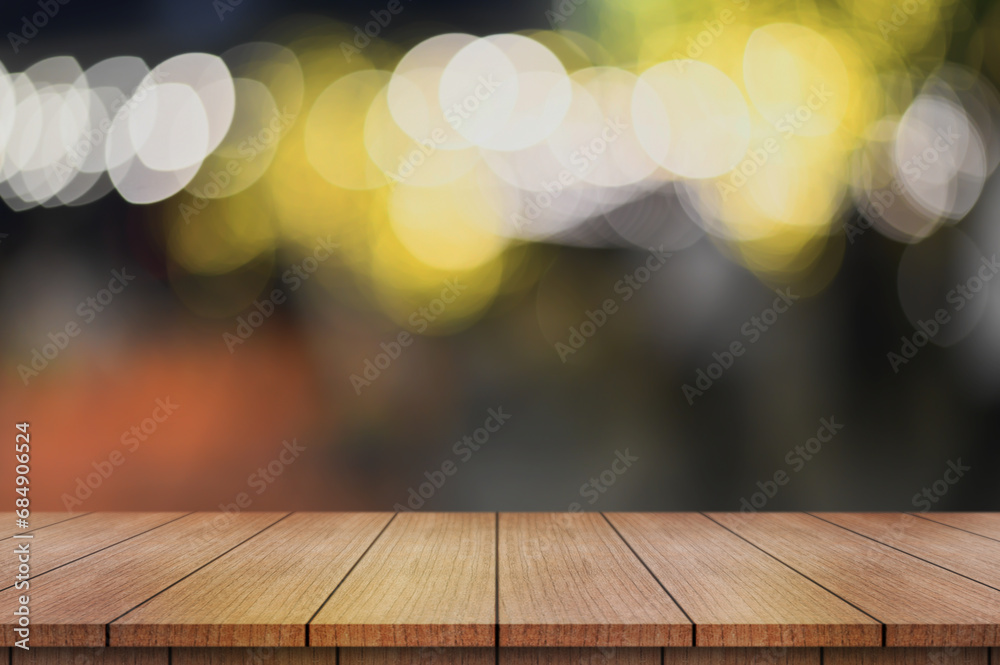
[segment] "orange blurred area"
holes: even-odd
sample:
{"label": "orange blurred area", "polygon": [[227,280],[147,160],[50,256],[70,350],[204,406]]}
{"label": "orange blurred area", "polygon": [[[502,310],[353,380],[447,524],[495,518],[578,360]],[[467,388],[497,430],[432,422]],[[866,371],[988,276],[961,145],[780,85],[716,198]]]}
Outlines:
{"label": "orange blurred area", "polygon": [[248,479],[279,456],[285,440],[316,448],[317,426],[337,423],[336,404],[320,409],[314,374],[301,348],[288,340],[288,333],[262,333],[252,346],[241,350],[240,357],[221,352],[218,335],[186,335],[118,347],[110,357],[82,353],[41,374],[27,389],[5,371],[0,422],[29,422],[32,447],[32,500],[36,510],[153,510],[169,506],[178,510],[206,509],[231,500],[240,492],[248,492],[255,497],[254,509],[309,505],[319,497],[337,501],[337,485],[310,463],[286,465],[280,484],[266,481],[249,486]]}

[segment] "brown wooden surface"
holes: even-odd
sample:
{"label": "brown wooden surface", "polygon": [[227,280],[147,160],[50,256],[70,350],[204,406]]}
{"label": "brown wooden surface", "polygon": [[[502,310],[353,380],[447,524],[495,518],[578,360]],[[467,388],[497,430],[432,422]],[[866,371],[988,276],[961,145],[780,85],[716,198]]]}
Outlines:
{"label": "brown wooden surface", "polygon": [[781,647],[759,648],[699,648],[664,648],[664,665],[821,665],[821,648],[793,648]]}
{"label": "brown wooden surface", "polygon": [[[336,649],[330,648],[261,647],[234,648],[171,648],[171,665],[337,665],[336,656]],[[129,648],[121,648],[122,651],[129,651]]]}
{"label": "brown wooden surface", "polygon": [[496,665],[496,652],[494,648],[472,647],[411,647],[407,648],[391,647],[341,647],[339,651],[339,665]]}
{"label": "brown wooden surface", "polygon": [[662,656],[661,649],[653,648],[609,647],[594,648],[550,647],[541,648],[523,647],[500,648],[498,665],[660,665]]}
{"label": "brown wooden surface", "polygon": [[940,648],[899,648],[877,649],[868,648],[852,649],[824,649],[824,665],[987,665],[988,649],[975,648],[938,647]]}
{"label": "brown wooden surface", "polygon": [[918,518],[930,520],[956,528],[964,530],[1000,541],[1000,513],[941,513],[927,512],[919,514]]}
{"label": "brown wooden surface", "polygon": [[[987,665],[990,650],[985,648],[788,648],[784,647],[754,648],[677,647],[657,648],[606,647],[598,648],[526,647],[499,648],[425,647],[397,648],[393,647],[343,648],[316,647],[184,648],[34,648],[29,651],[15,649],[14,665],[494,665],[661,665],[821,665],[978,665]],[[8,648],[0,651],[0,665],[9,662]]]}
{"label": "brown wooden surface", "polygon": [[[738,647],[729,658],[767,658],[789,645],[878,646],[883,621],[887,646],[1000,647],[1000,589],[1000,542],[985,535],[998,516],[974,514],[479,514],[243,513],[238,515],[162,513],[38,514],[51,523],[33,530],[34,539],[7,540],[11,551],[0,564],[7,585],[14,583],[16,544],[31,544],[31,647],[133,644],[139,646],[254,646],[215,655],[259,653],[253,649],[300,645],[354,647],[428,647],[427,652],[356,651],[352,658],[466,658],[459,652],[434,647],[499,647],[541,646],[554,658],[559,647],[665,647],[678,658],[679,646],[709,650],[721,645]],[[14,644],[14,607],[23,590],[0,589],[0,628],[5,647]],[[584,659],[610,650],[572,652]]]}
{"label": "brown wooden surface", "polygon": [[984,537],[918,518],[912,521],[901,521],[898,514],[892,513],[820,513],[816,516],[893,547],[994,588],[1000,590],[1000,542]]}
{"label": "brown wooden surface", "polygon": [[309,644],[319,646],[491,646],[495,643],[496,597],[496,515],[492,513],[399,513],[318,613],[309,626]]}
{"label": "brown wooden surface", "polygon": [[110,628],[110,645],[117,646],[305,646],[307,623],[390,520],[391,513],[296,513],[281,521],[117,620]]}
{"label": "brown wooden surface", "polygon": [[611,513],[606,516],[697,626],[697,646],[720,647],[784,646],[788,647],[827,646],[880,646],[882,642],[881,624],[703,515],[692,513]]}
{"label": "brown wooden surface", "polygon": [[[37,576],[61,566],[182,517],[186,513],[91,513],[71,520],[58,522],[32,533],[33,537],[30,541],[31,557],[31,575]],[[18,563],[13,555],[0,559],[0,591],[13,585]],[[22,543],[27,540],[14,539],[15,544]]]}
{"label": "brown wooden surface", "polygon": [[79,514],[56,512],[31,512],[28,519],[30,529],[22,529],[16,526],[15,520],[17,519],[13,512],[0,513],[0,539],[9,538],[16,534],[32,533],[38,530],[60,522],[81,517],[88,513],[77,513]]}
{"label": "brown wooden surface", "polygon": [[168,649],[138,649],[120,650],[104,648],[37,648],[33,647],[29,650],[14,648],[13,665],[168,665],[169,661]]}
{"label": "brown wooden surface", "polygon": [[[106,625],[230,549],[283,517],[284,513],[244,513],[228,516],[217,513],[199,513],[186,516],[141,535],[37,577],[30,582],[31,646],[104,646]],[[17,597],[24,593],[12,588],[0,593],[0,613],[4,618],[2,629],[3,645],[12,645],[15,639],[12,622]]]}
{"label": "brown wooden surface", "polygon": [[692,627],[685,615],[601,515],[593,513],[502,513],[499,520],[499,592],[500,646],[692,646]]}
{"label": "brown wooden surface", "polygon": [[1000,592],[936,566],[809,515],[793,513],[764,513],[748,514],[714,513],[709,516],[886,625],[886,646],[991,646],[1000,643]]}

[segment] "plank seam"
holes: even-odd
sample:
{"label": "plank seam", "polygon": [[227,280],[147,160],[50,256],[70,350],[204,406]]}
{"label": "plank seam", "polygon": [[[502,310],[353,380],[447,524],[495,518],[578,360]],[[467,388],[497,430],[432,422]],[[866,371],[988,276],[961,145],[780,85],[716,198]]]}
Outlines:
{"label": "plank seam", "polygon": [[820,520],[862,537],[911,557],[929,564],[994,590],[1000,591],[1000,588],[995,587],[958,572],[917,555],[871,537],[839,524],[822,518],[817,515],[810,513],[804,513]]}
{"label": "plank seam", "polygon": [[645,562],[638,554],[632,546],[618,530],[603,511],[600,514],[622,541],[650,574],[657,582],[672,601],[690,622],[692,627],[692,646],[697,646],[697,625],[687,612]]}
{"label": "plank seam", "polygon": [[[306,646],[310,646],[311,628],[311,623],[357,566],[364,558],[377,541],[378,541],[399,513],[396,511],[390,518],[376,536],[352,565],[351,567],[319,607],[306,622],[305,627],[305,636]],[[339,660],[339,645],[337,655]]]}
{"label": "plank seam", "polygon": [[[24,532],[26,534],[33,534],[38,531],[70,521],[94,513],[90,512],[85,512],[83,513],[76,514],[63,520],[32,529]],[[3,540],[13,539],[14,535],[0,539]]]}
{"label": "plank seam", "polygon": [[109,647],[110,645],[110,625],[149,602],[158,596],[186,579],[255,537],[293,514],[290,512],[271,523],[205,563],[162,589],[151,596],[112,620],[107,622],[106,626],[108,633]]}
{"label": "plank seam", "polygon": [[1000,542],[1000,540],[983,534],[959,527],[943,522],[926,517],[919,513],[905,513],[937,525],[942,526],[960,531],[996,542]]}
{"label": "plank seam", "polygon": [[886,624],[860,607],[839,595],[800,571],[781,559],[760,547],[756,544],[713,518],[705,512],[701,512],[701,514],[712,521],[773,559],[824,590],[875,621],[882,625],[882,646],[885,646]]}
{"label": "plank seam", "polygon": [[[184,514],[174,519],[163,523],[124,539],[116,542],[104,547],[50,569],[32,576],[34,578],[56,571],[68,565],[72,564],[133,539],[193,514],[193,512]],[[0,591],[5,591],[15,586],[11,585],[0,589]]]}

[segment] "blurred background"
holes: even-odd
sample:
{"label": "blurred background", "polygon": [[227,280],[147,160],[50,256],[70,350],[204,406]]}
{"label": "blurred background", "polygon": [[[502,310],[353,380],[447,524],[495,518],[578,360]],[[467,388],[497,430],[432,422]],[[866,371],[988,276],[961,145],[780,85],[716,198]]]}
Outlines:
{"label": "blurred background", "polygon": [[527,0],[502,5],[418,0],[325,3],[296,0],[171,0],[89,3],[79,0],[9,0],[0,11],[0,315],[0,424],[31,423],[33,509],[40,510],[835,510],[1000,510],[1000,283],[1000,193],[994,183],[1000,155],[1000,5],[983,1]]}

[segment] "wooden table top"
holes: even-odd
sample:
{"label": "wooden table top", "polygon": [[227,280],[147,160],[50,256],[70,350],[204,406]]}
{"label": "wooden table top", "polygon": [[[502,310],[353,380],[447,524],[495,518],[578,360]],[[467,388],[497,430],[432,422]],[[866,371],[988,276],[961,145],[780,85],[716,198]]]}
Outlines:
{"label": "wooden table top", "polygon": [[[719,647],[1000,646],[1000,513],[704,513],[108,513],[31,515],[31,531],[18,531],[10,513],[0,534],[7,542],[0,595],[3,647],[14,644],[14,613],[21,595],[29,595],[32,646],[358,646],[373,647],[432,646],[692,646]],[[30,543],[30,591],[13,588],[18,566],[15,546]]]}

